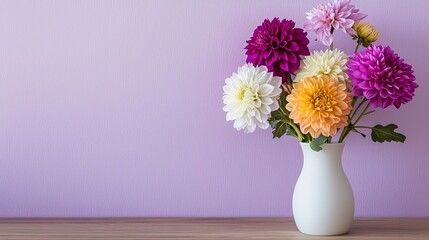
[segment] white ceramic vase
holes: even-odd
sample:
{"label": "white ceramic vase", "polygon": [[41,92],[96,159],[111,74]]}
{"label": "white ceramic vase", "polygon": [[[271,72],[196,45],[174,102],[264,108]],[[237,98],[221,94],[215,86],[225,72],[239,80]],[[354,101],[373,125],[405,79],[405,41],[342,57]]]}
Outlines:
{"label": "white ceramic vase", "polygon": [[313,235],[340,235],[348,232],[353,222],[354,210],[354,199],[351,187],[342,167],[342,152],[344,147],[344,143],[323,144],[322,148],[319,152],[313,151],[308,143],[301,143],[304,158],[303,167],[295,187],[293,195],[293,211],[294,219],[299,230],[303,233]]}

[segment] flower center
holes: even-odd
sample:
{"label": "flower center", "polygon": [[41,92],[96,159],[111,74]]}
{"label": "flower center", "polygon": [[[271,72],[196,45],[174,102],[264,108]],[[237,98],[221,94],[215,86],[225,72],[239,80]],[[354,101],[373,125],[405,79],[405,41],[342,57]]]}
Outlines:
{"label": "flower center", "polygon": [[272,37],[270,41],[270,44],[273,49],[277,49],[278,48],[280,44],[278,39],[276,37]]}
{"label": "flower center", "polygon": [[329,66],[325,66],[327,67],[321,69],[318,73],[324,75],[329,75],[331,72],[331,68]]}
{"label": "flower center", "polygon": [[242,100],[244,99],[246,91],[247,90],[243,88],[240,92],[239,95],[239,99]]}
{"label": "flower center", "polygon": [[319,89],[321,90],[316,91],[312,96],[311,102],[316,109],[320,111],[320,110],[323,111],[330,109],[332,104],[331,101],[332,99],[330,94],[324,89]]}

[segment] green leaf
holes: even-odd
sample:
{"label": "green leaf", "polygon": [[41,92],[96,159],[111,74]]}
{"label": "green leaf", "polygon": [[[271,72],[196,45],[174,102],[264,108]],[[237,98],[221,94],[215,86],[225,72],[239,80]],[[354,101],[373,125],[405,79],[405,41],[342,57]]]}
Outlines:
{"label": "green leaf", "polygon": [[317,152],[321,150],[323,149],[319,146],[321,145],[327,141],[328,137],[326,137],[322,135],[319,136],[319,137],[310,142],[310,145],[311,149]]}
{"label": "green leaf", "polygon": [[289,120],[287,116],[283,114],[280,110],[279,110],[272,112],[271,116],[268,120],[272,129],[273,129],[272,134],[273,132],[273,138],[279,138],[283,136],[285,134],[290,135],[295,137],[299,137],[295,131],[288,123]]}
{"label": "green leaf", "polygon": [[275,129],[277,126],[282,120],[269,120],[269,121],[271,128]]}
{"label": "green leaf", "polygon": [[[285,121],[281,120],[276,120],[278,121],[272,122],[272,126],[273,130],[272,132],[273,134],[273,138],[279,138],[283,136],[286,133],[287,129],[287,125],[288,125]],[[273,126],[274,123],[274,128]]]}
{"label": "green leaf", "polygon": [[378,142],[382,143],[386,141],[389,142],[393,141],[398,142],[404,142],[406,138],[406,136],[400,133],[398,133],[394,131],[398,126],[394,124],[390,124],[386,126],[378,125],[377,125],[370,129],[372,129],[371,137],[374,142]]}
{"label": "green leaf", "polygon": [[296,132],[288,123],[287,126],[287,134],[294,137],[298,138],[298,134]]}
{"label": "green leaf", "polygon": [[279,111],[281,110],[278,110],[271,112],[271,116],[268,120],[271,125],[271,122],[278,120],[281,120],[283,118],[283,114]]}
{"label": "green leaf", "polygon": [[286,98],[287,94],[284,92],[282,92],[279,99],[279,109],[271,113],[271,117],[268,120],[273,130],[272,132],[273,134],[273,138],[279,138],[283,136],[284,134],[288,134],[288,123],[289,119],[285,112],[288,112],[283,108],[286,104]]}
{"label": "green leaf", "polygon": [[285,112],[287,112],[286,108],[285,107],[287,103],[287,100],[286,100],[288,93],[284,91],[282,91],[279,98],[279,108]]}

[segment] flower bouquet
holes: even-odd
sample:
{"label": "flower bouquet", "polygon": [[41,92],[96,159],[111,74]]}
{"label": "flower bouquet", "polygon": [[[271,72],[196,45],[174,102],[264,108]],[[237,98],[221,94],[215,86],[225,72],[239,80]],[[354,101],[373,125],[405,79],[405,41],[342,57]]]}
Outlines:
{"label": "flower bouquet", "polygon": [[[249,133],[254,132],[257,127],[265,129],[271,126],[274,139],[287,135],[299,138],[304,154],[304,166],[294,191],[293,210],[298,227],[302,232],[320,235],[340,234],[348,231],[351,221],[343,219],[342,215],[353,218],[353,197],[347,178],[340,173],[338,178],[346,182],[346,187],[325,200],[329,202],[334,198],[340,198],[351,193],[351,199],[346,202],[335,202],[334,206],[322,206],[325,208],[352,205],[347,214],[330,212],[329,217],[320,212],[318,217],[312,218],[296,216],[314,214],[300,208],[310,209],[314,212],[323,211],[311,208],[314,200],[303,199],[300,187],[306,180],[301,180],[306,170],[306,158],[324,158],[333,152],[341,155],[344,140],[352,132],[366,137],[365,130],[370,130],[373,142],[404,142],[406,137],[398,132],[395,124],[369,126],[359,125],[360,119],[374,112],[378,108],[386,108],[392,105],[399,109],[404,104],[411,101],[417,86],[412,68],[388,46],[374,45],[380,34],[370,23],[360,23],[367,16],[351,5],[350,0],[335,0],[332,2],[318,5],[307,13],[307,20],[302,28],[297,28],[293,20],[267,19],[255,29],[252,37],[247,41],[246,52],[246,64],[242,66],[225,81],[223,100],[227,121],[234,121],[234,128]],[[334,35],[338,31],[349,35],[351,40],[357,42],[353,56],[348,56],[342,51],[334,47]],[[316,39],[328,48],[324,51],[310,51],[308,47],[307,31],[315,33]],[[327,230],[326,223],[337,221],[332,218],[340,218],[337,225],[346,222],[341,229]],[[310,185],[315,183],[331,176],[321,176],[320,179],[310,181]],[[305,226],[299,223],[310,223],[317,226]],[[325,196],[314,195],[313,198],[323,199]],[[317,187],[322,190],[325,185]],[[297,206],[306,201],[303,206]]]}

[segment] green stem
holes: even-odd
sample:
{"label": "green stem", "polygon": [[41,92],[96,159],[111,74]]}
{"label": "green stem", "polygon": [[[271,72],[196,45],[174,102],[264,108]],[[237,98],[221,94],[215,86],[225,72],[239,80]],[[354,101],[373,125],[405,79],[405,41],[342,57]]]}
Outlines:
{"label": "green stem", "polygon": [[[283,115],[284,114],[285,116],[289,116],[283,111],[280,101],[278,101],[280,106],[279,105],[279,109]],[[289,118],[288,119],[289,121]]]}
{"label": "green stem", "polygon": [[[338,142],[341,143],[352,129],[356,126],[353,126],[357,123],[366,111],[368,107],[368,104],[367,106],[363,112],[359,117],[355,123],[351,125],[352,120],[354,116],[355,116],[359,109],[366,100],[365,98],[358,106],[353,112],[351,116],[349,114],[348,121],[349,125],[343,128]],[[351,104],[352,110],[358,99],[358,97],[354,96],[352,100]],[[357,52],[361,44],[358,42],[357,46],[355,48],[355,53]],[[331,51],[333,48],[333,42],[331,45]]]}
{"label": "green stem", "polygon": [[372,129],[372,127],[364,126],[354,126],[354,128],[359,128]]}
{"label": "green stem", "polygon": [[358,50],[360,46],[360,43],[358,43],[356,47],[354,52],[356,53]]}
{"label": "green stem", "polygon": [[[364,116],[368,109],[370,105],[369,106],[369,102],[368,102],[365,108],[358,117],[356,121],[352,124],[348,123],[350,124],[344,128],[341,134],[338,142],[341,143],[350,132],[350,131],[356,127],[356,125],[361,119]],[[355,114],[359,108],[362,104],[363,103],[367,101],[363,100],[354,113],[351,118],[352,120],[352,118]],[[351,119],[350,121],[352,121]]]}
{"label": "green stem", "polygon": [[330,50],[332,51],[334,49],[334,45],[333,41],[330,45]]}
{"label": "green stem", "polygon": [[284,83],[286,84],[282,84],[286,87],[288,93],[291,93],[291,88],[290,88],[288,83]]}
{"label": "green stem", "polygon": [[[353,96],[351,104],[351,107],[352,111],[353,111],[355,104],[358,99],[358,97],[354,96]],[[351,117],[349,113],[348,118],[348,123],[352,122],[351,121]]]}
{"label": "green stem", "polygon": [[365,108],[359,116],[355,122],[356,123],[353,123],[352,127],[355,127],[356,125],[365,114],[368,109],[370,105],[369,106],[369,102],[368,102]]}
{"label": "green stem", "polygon": [[348,129],[350,125],[348,125],[342,129],[344,130],[342,131],[338,141],[338,143],[342,143],[346,135],[346,132],[348,132]]}
{"label": "green stem", "polygon": [[297,134],[297,135],[299,139],[301,143],[303,139],[303,138],[302,134],[298,127],[297,126],[297,125],[290,121],[287,123],[294,129]]}
{"label": "green stem", "polygon": [[283,109],[281,105],[279,108],[279,109],[282,114],[286,117],[287,117],[287,124],[289,124],[295,131],[301,143],[303,139],[303,136],[300,130],[297,125],[293,123],[291,119],[289,119],[288,115],[286,113]]}
{"label": "green stem", "polygon": [[367,100],[368,99],[363,99],[359,104],[350,117],[350,123],[360,108]]}
{"label": "green stem", "polygon": [[351,104],[352,110],[358,98],[357,96],[353,96],[353,98]]}
{"label": "green stem", "polygon": [[287,82],[291,85],[293,84],[293,82],[290,74],[288,72],[286,75]]}
{"label": "green stem", "polygon": [[[345,138],[348,133],[351,129],[348,128],[352,125],[351,124],[352,120],[355,115],[359,109],[366,100],[365,98],[357,107],[356,109],[352,110],[353,112],[348,117],[348,126],[344,127],[340,135],[338,142],[341,143]],[[353,109],[358,99],[358,97],[354,96],[352,100],[351,105],[352,109]]]}

